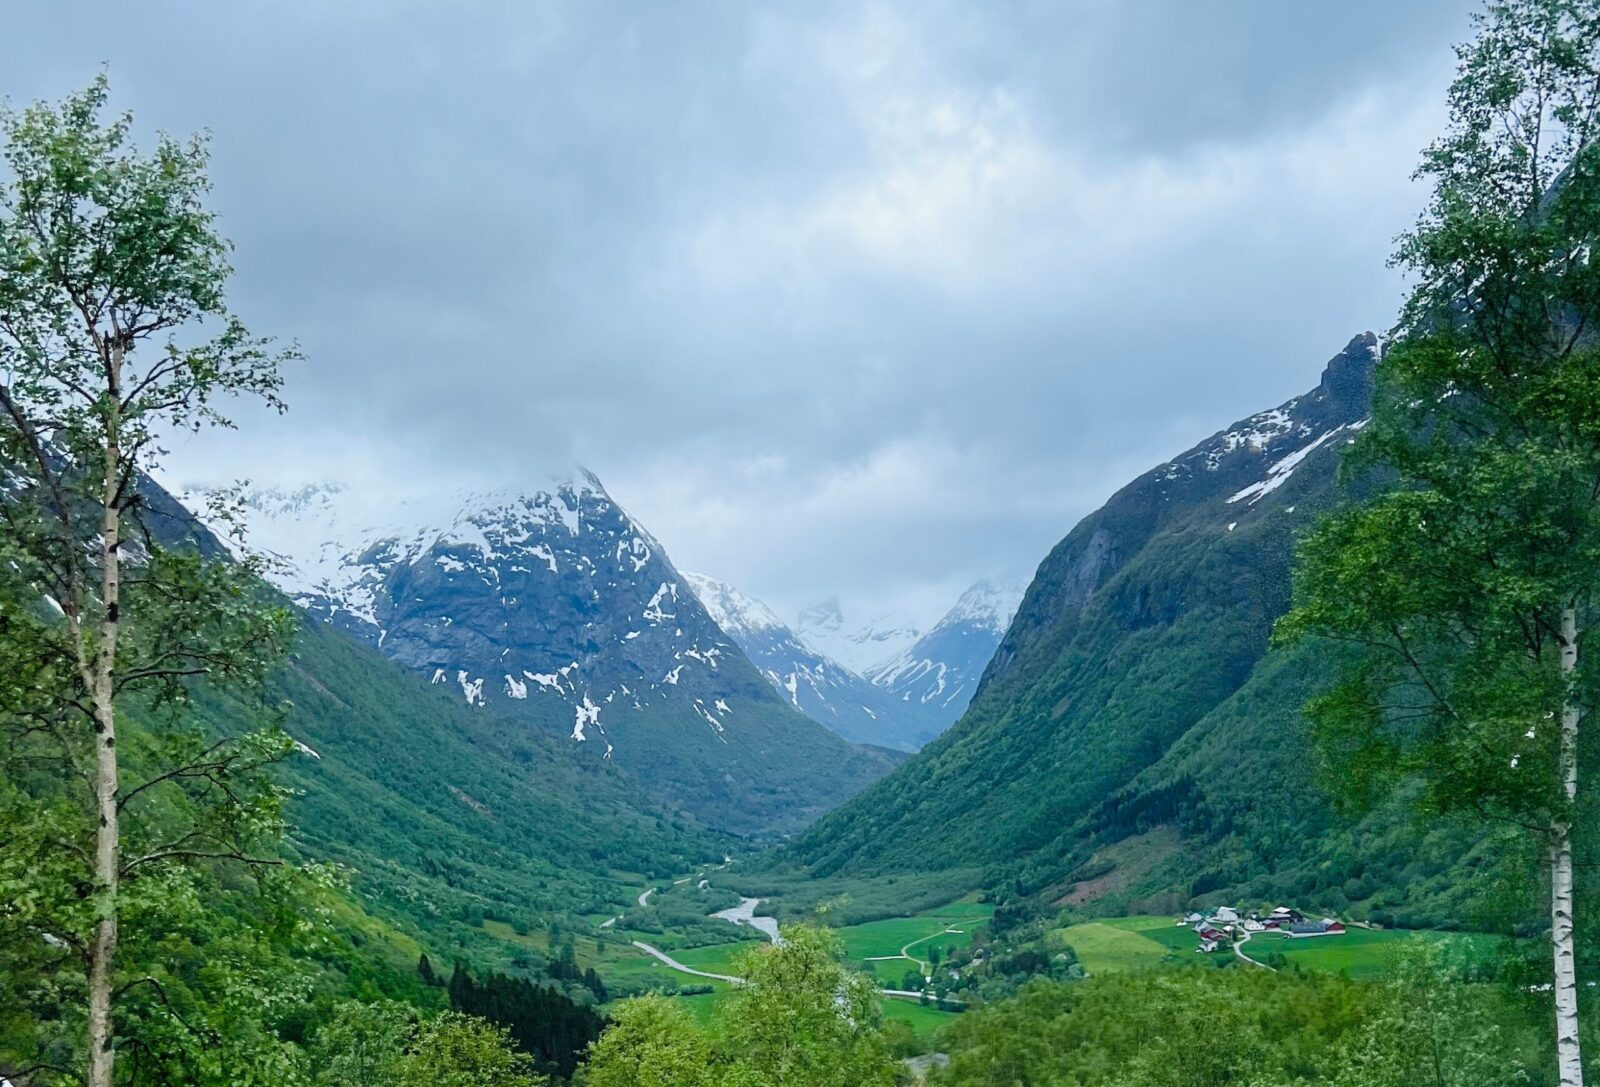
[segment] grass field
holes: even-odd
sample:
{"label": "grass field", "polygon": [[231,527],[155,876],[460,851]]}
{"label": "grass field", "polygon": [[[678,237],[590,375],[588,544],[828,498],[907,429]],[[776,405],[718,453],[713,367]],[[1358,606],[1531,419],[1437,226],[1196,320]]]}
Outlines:
{"label": "grass field", "polygon": [[[913,944],[909,954],[923,961],[927,960],[929,948],[937,946],[943,953],[952,948],[966,947],[992,914],[992,906],[968,900],[960,900],[910,917],[868,922],[836,930],[844,943],[847,958],[856,965],[878,956],[898,956],[906,945]],[[885,977],[892,977],[897,968],[910,968],[911,964],[905,960],[877,962],[876,967]]]}
{"label": "grass field", "polygon": [[[910,917],[870,922],[836,930],[845,944],[847,959],[858,968],[868,955],[895,955],[908,943],[921,940],[910,950],[926,959],[926,947],[936,944],[944,949],[965,946],[992,914],[992,906],[964,899]],[[641,986],[653,982],[666,986],[701,983],[704,979],[683,975],[634,950],[620,948],[619,957],[601,965],[602,975]],[[907,1022],[919,1039],[929,1040],[961,1013],[944,1011],[907,999],[885,998],[882,1011],[887,1020]],[[714,973],[737,975],[733,965],[738,957],[759,944],[743,941],[669,951],[683,965]],[[699,1021],[707,1021],[725,992],[732,987],[725,982],[708,982],[719,990],[713,994],[679,998]],[[890,987],[897,985],[904,970],[912,966],[906,959],[874,963],[878,976]],[[960,929],[960,933],[945,933],[946,928]]]}
{"label": "grass field", "polygon": [[675,999],[686,1009],[694,1020],[703,1026],[710,1021],[715,1010],[724,993],[720,992],[690,996],[680,996]]}
{"label": "grass field", "polygon": [[1257,935],[1244,950],[1259,961],[1274,952],[1280,953],[1291,964],[1307,970],[1346,974],[1357,979],[1381,976],[1391,968],[1396,955],[1405,944],[1418,940],[1444,944],[1451,953],[1469,960],[1480,959],[1494,953],[1498,938],[1479,935],[1427,931],[1351,929],[1342,936],[1294,939],[1278,936],[1264,938]]}
{"label": "grass field", "polygon": [[[745,953],[758,945],[752,942],[739,942],[698,948],[678,950],[670,953],[672,957],[687,966],[709,972],[736,976],[738,972],[733,969],[734,962]],[[693,977],[685,977],[686,982],[695,981]]]}
{"label": "grass field", "polygon": [[[868,955],[898,955],[902,946],[917,941],[910,951],[925,961],[928,947],[964,947],[992,914],[992,907],[965,898],[909,917],[870,922],[836,930],[845,944],[847,959],[858,969]],[[714,993],[675,997],[698,1022],[707,1023],[732,984],[683,974],[619,940],[599,947],[590,939],[575,941],[580,966],[593,966],[616,994],[675,989],[683,986],[712,985]],[[735,975],[734,960],[761,943],[745,940],[688,948],[673,948],[676,933],[645,933],[638,937],[661,948],[684,965],[713,973]],[[884,1018],[908,1023],[919,1039],[928,1040],[961,1013],[942,1011],[910,999],[886,998],[883,1003]],[[540,930],[523,936],[501,921],[484,921],[483,931],[509,945],[548,952],[548,935]],[[875,963],[876,972],[886,986],[895,987],[911,963],[903,959]],[[616,935],[630,939],[634,934],[625,930]],[[950,928],[962,930],[956,933],[945,933]]]}
{"label": "grass field", "polygon": [[[1293,939],[1274,933],[1256,934],[1243,950],[1254,959],[1264,960],[1275,953],[1302,969],[1367,978],[1381,976],[1389,969],[1398,950],[1414,939],[1445,944],[1452,952],[1470,960],[1493,953],[1495,938],[1468,934],[1403,930],[1352,929],[1340,936]],[[1072,947],[1090,975],[1161,966],[1206,962],[1212,957],[1195,954],[1196,939],[1189,927],[1176,927],[1168,917],[1122,917],[1082,923],[1057,931],[1057,937]]]}
{"label": "grass field", "polygon": [[943,1011],[931,1006],[925,1006],[914,1000],[899,998],[885,998],[883,1002],[883,1015],[886,1020],[906,1022],[911,1026],[914,1034],[920,1039],[928,1039],[953,1021],[962,1013]]}
{"label": "grass field", "polygon": [[[1181,953],[1161,937],[1165,934],[1157,929],[1097,921],[1071,926],[1061,931],[1060,936],[1076,953],[1083,967],[1091,976],[1160,966],[1168,957]],[[1187,938],[1186,943],[1192,948],[1195,941],[1192,933],[1185,930],[1172,929]],[[1122,921],[1137,921],[1145,919],[1115,919]],[[1171,929],[1171,923],[1168,919],[1164,924]]]}
{"label": "grass field", "polygon": [[[838,929],[849,961],[858,968],[871,956],[896,956],[906,944],[912,944],[911,953],[926,962],[928,947],[937,946],[943,951],[966,946],[992,913],[992,906],[969,901],[959,901],[912,917],[870,922]],[[732,964],[742,954],[758,944],[750,940],[675,950],[668,952],[684,965],[714,973],[736,974]],[[906,960],[891,959],[873,964],[879,974],[891,988],[912,964]],[[648,934],[644,939],[655,942]]]}

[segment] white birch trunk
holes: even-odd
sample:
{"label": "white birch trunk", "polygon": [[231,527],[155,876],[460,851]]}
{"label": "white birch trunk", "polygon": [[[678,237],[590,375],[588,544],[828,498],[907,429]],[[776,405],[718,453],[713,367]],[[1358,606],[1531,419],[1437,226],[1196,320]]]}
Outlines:
{"label": "white birch trunk", "polygon": [[[1582,1087],[1583,1081],[1579,1035],[1578,994],[1575,959],[1573,893],[1573,856],[1570,815],[1563,816],[1552,829],[1551,860],[1552,893],[1551,906],[1558,1077],[1560,1087]],[[1570,809],[1577,796],[1577,742],[1580,718],[1579,706],[1569,697],[1562,711],[1559,751],[1559,767],[1563,792]],[[1570,679],[1578,664],[1576,608],[1568,607],[1562,613],[1561,669],[1564,676]]]}
{"label": "white birch trunk", "polygon": [[90,955],[88,1036],[89,1054],[88,1087],[113,1087],[115,1052],[113,1012],[114,963],[118,938],[120,839],[118,800],[119,779],[114,688],[117,643],[120,629],[120,518],[117,506],[123,469],[117,401],[120,396],[121,349],[114,347],[108,352],[107,373],[110,404],[104,457],[100,541],[101,587],[103,618],[92,673],[91,695],[95,728],[95,796],[97,816],[94,868],[99,915]]}

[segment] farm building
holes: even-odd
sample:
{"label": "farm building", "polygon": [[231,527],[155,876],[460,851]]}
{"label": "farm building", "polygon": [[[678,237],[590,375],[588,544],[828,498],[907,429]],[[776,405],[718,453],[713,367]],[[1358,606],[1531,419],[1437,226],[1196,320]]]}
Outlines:
{"label": "farm building", "polygon": [[1288,932],[1290,938],[1298,938],[1339,935],[1345,933],[1345,926],[1339,921],[1329,918],[1316,922],[1304,922],[1290,926]]}

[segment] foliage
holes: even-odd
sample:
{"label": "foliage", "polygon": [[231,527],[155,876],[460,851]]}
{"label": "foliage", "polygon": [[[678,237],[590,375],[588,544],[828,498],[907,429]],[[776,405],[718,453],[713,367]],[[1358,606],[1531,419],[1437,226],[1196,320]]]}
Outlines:
{"label": "foliage", "polygon": [[1483,12],[1450,91],[1451,127],[1428,151],[1418,175],[1434,183],[1431,200],[1395,255],[1414,280],[1393,345],[1380,364],[1374,417],[1356,444],[1354,464],[1377,470],[1391,485],[1370,502],[1330,515],[1304,544],[1296,577],[1296,607],[1281,627],[1285,638],[1323,637],[1353,646],[1335,683],[1309,705],[1322,749],[1358,804],[1402,781],[1421,780],[1424,804],[1437,811],[1468,813],[1526,830],[1548,851],[1557,1038],[1563,1084],[1579,1084],[1573,852],[1585,846],[1578,789],[1593,746],[1583,735],[1584,711],[1595,702],[1595,669],[1579,657],[1584,632],[1600,617],[1600,350],[1600,267],[1590,259],[1600,217],[1600,4],[1562,0],[1502,0]]}
{"label": "foliage", "polygon": [[531,1059],[515,1050],[506,1031],[471,1016],[450,1012],[419,1020],[413,1009],[394,1003],[365,1004],[349,1003],[340,1006],[318,1035],[313,1052],[314,1087],[539,1087],[548,1082],[534,1072]]}
{"label": "foliage", "polygon": [[613,1025],[593,1047],[586,1074],[590,1084],[649,1087],[888,1087],[896,1082],[896,1067],[872,982],[842,965],[843,948],[832,934],[815,926],[799,925],[783,928],[784,944],[750,949],[736,964],[735,973],[747,980],[718,1005],[707,1034],[680,1009],[661,998],[645,997],[620,1006]]}
{"label": "foliage", "polygon": [[454,1010],[483,1019],[505,1029],[508,1036],[521,1051],[531,1054],[541,1066],[564,1077],[570,1076],[582,1052],[600,1035],[603,1019],[589,1007],[572,1001],[555,988],[536,985],[527,980],[494,973],[476,981],[464,967],[457,966],[447,987]]}
{"label": "foliage", "polygon": [[752,949],[736,965],[736,974],[747,981],[728,997],[722,1010],[722,1039],[753,1082],[802,1087],[869,1087],[874,1083],[893,1083],[892,1067],[877,1029],[882,1021],[871,982],[841,965],[842,945],[828,930],[804,925],[787,928],[782,947]]}
{"label": "foliage", "polygon": [[[1065,906],[1086,915],[1162,912],[1238,899],[1311,905],[1330,913],[1414,927],[1473,925],[1485,883],[1504,861],[1505,851],[1456,819],[1416,819],[1401,798],[1359,815],[1339,811],[1321,788],[1302,707],[1309,693],[1335,673],[1340,656],[1322,645],[1268,648],[1272,625],[1289,607],[1295,538],[1319,514],[1362,492],[1360,481],[1338,482],[1337,464],[1346,432],[1308,452],[1283,484],[1246,509],[1227,500],[1296,446],[1261,452],[1240,444],[1173,481],[1166,475],[1205,460],[1216,439],[1138,479],[1080,523],[1044,562],[1018,624],[964,719],[889,778],[824,818],[760,872],[742,874],[744,894],[764,885],[780,895],[780,915],[815,896],[804,885],[810,879],[858,907],[904,914],[891,904],[900,888],[932,887],[949,876],[986,888],[995,905],[994,935],[1051,920]],[[1351,426],[1367,415],[1375,339],[1363,336],[1330,363],[1321,387],[1290,404],[1296,422],[1320,430]]]}
{"label": "foliage", "polygon": [[1334,977],[1240,969],[1123,973],[1076,983],[1034,982],[1017,997],[961,1016],[945,1033],[951,1064],[935,1081],[947,1087],[1000,1083],[1031,1087],[1135,1087],[1277,1087],[1290,1084],[1338,1084],[1344,1087],[1426,1082],[1468,1087],[1521,1082],[1533,1026],[1493,988],[1465,984],[1427,955],[1413,961],[1386,987]]}
{"label": "foliage", "polygon": [[[147,478],[168,432],[229,425],[217,401],[251,395],[276,406],[281,354],[248,333],[224,302],[228,249],[205,206],[206,156],[203,141],[161,138],[147,156],[130,146],[128,116],[101,123],[107,92],[104,77],[61,103],[0,114],[6,142],[0,188],[0,643],[0,733],[12,867],[5,890],[26,908],[0,910],[0,946],[31,948],[0,963],[46,1000],[12,1010],[0,1050],[27,1066],[109,1087],[118,1048],[129,1058],[123,1082],[271,1082],[284,1057],[269,1025],[287,974],[269,939],[253,939],[240,913],[286,944],[276,920],[288,882],[277,872],[283,794],[262,772],[291,748],[254,693],[293,629],[289,612],[261,589],[254,560],[229,561],[162,539]],[[188,714],[195,688],[224,681],[247,692],[249,727],[221,739],[207,735]],[[272,889],[229,917],[211,909],[242,878]],[[130,713],[143,717],[144,730],[121,732]]]}
{"label": "foliage", "polygon": [[700,1087],[708,1082],[710,1045],[706,1037],[677,1001],[651,994],[624,1002],[618,1008],[606,1033],[594,1044],[586,1068],[586,1087]]}
{"label": "foliage", "polygon": [[[586,916],[614,916],[633,906],[636,893],[617,870],[643,872],[664,879],[710,856],[720,857],[725,843],[690,823],[660,815],[637,785],[608,764],[586,764],[574,756],[568,743],[499,718],[486,708],[469,707],[366,647],[320,623],[303,626],[289,659],[267,678],[268,694],[288,706],[283,724],[310,749],[278,768],[283,782],[297,791],[293,804],[296,845],[307,854],[345,866],[363,906],[423,945],[444,974],[456,959],[500,970],[542,967],[553,952],[541,932],[552,923],[570,931],[587,929]],[[222,694],[197,700],[196,709],[215,733],[233,729],[248,707]],[[511,931],[519,925],[541,937],[521,940]]]}
{"label": "foliage", "polygon": [[445,1012],[422,1026],[403,1062],[396,1083],[401,1087],[540,1087],[546,1080],[534,1073],[532,1060],[511,1047],[508,1032],[467,1015]]}

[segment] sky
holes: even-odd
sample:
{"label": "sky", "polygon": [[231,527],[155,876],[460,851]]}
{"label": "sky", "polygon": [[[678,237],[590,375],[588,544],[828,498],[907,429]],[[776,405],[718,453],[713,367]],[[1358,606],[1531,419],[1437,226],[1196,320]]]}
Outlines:
{"label": "sky", "polygon": [[116,108],[133,110],[140,131],[211,132],[214,206],[235,249],[231,303],[255,331],[299,343],[282,416],[241,407],[238,430],[175,443],[163,477],[180,484],[343,482],[377,502],[468,487],[533,487],[581,462],[663,543],[676,565],[731,581],[786,615],[835,593],[852,623],[881,613],[928,624],[978,577],[1028,578],[1053,544],[1124,483],[1236,420],[1307,390],[1353,334],[1392,323],[1404,285],[1386,259],[1426,195],[1410,177],[1421,149],[1442,130],[1453,43],[1470,33],[1466,0],[1356,0],[1320,5],[1264,0],[1017,0],[767,4],[321,0],[0,3],[12,36],[0,88],[13,105],[66,95],[106,68]]}

